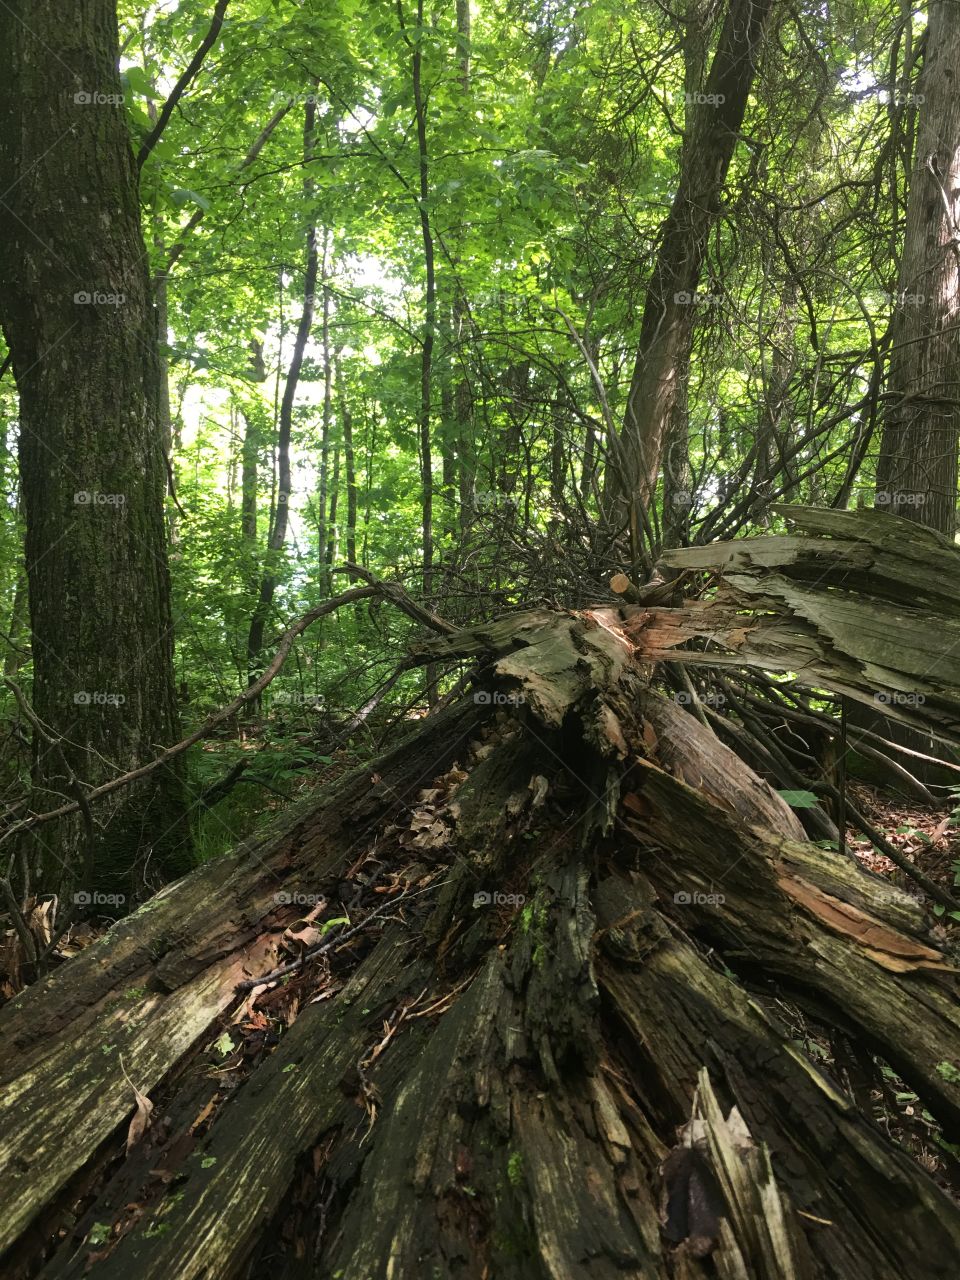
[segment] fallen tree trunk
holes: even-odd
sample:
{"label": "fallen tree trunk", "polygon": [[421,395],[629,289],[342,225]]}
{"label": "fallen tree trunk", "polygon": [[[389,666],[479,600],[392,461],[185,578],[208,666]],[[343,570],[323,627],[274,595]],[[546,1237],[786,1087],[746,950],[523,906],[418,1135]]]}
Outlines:
{"label": "fallen tree trunk", "polygon": [[533,612],[425,642],[419,659],[474,658],[480,675],[476,693],[420,724],[386,756],[299,805],[270,832],[173,886],[0,1013],[4,1044],[0,1187],[5,1275],[125,1277],[477,1277],[842,1277],[846,1280],[955,1276],[960,1239],[960,1209],[793,1044],[765,995],[791,1000],[892,1063],[954,1140],[960,1127],[957,968],[915,908],[849,862],[806,843],[792,810],[704,727],[652,690],[616,615]]}
{"label": "fallen tree trunk", "polygon": [[[708,571],[715,589],[681,609],[633,607],[623,627],[643,657],[715,667],[744,666],[797,674],[803,683],[843,695],[949,744],[960,743],[960,599],[955,588],[960,575],[960,548],[934,530],[873,510],[851,511],[796,507],[776,507],[801,533],[796,536],[770,536],[664,551],[662,561],[669,568]],[[691,649],[678,648],[693,640],[704,642]]]}

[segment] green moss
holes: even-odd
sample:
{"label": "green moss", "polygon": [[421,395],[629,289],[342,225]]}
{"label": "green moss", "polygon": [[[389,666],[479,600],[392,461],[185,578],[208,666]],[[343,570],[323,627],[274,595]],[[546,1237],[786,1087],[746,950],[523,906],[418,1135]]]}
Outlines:
{"label": "green moss", "polygon": [[514,1228],[507,1228],[501,1227],[493,1233],[492,1242],[495,1250],[506,1257],[515,1260],[535,1258],[537,1250],[536,1240],[532,1231],[523,1224],[519,1224]]}
{"label": "green moss", "polygon": [[507,1164],[507,1177],[510,1184],[515,1189],[522,1185],[523,1179],[523,1156],[518,1150],[510,1154]]}

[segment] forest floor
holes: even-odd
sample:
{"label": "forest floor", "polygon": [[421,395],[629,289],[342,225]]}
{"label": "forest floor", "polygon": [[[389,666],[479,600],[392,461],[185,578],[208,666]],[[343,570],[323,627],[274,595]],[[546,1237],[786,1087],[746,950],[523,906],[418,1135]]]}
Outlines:
{"label": "forest floor", "polygon": [[[937,807],[925,806],[861,782],[852,782],[849,786],[850,795],[859,809],[884,836],[934,882],[951,892],[960,880],[960,810],[947,810],[947,804]],[[867,870],[889,877],[906,889],[905,878],[888,857],[877,851],[868,839],[852,828],[848,833],[848,846]]]}

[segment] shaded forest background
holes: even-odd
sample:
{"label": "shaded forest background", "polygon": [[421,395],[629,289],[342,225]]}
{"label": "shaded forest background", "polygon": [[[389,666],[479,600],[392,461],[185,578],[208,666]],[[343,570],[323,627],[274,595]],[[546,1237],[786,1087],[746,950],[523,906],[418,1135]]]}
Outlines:
{"label": "shaded forest background", "polygon": [[954,1277],[960,1237],[960,1066],[956,991],[960,960],[960,548],[956,547],[960,361],[960,2],[702,0],[669,4],[503,0],[160,0],[0,0],[0,891],[2,895],[0,1249],[11,1277],[404,1276],[888,1280]]}
{"label": "shaded forest background", "polygon": [[[926,14],[887,3],[626,5],[618,3],[285,4],[272,0],[150,5],[91,3],[74,31],[47,5],[3,18],[20,83],[1,92],[11,184],[3,199],[6,357],[1,385],[0,634],[5,676],[24,689],[55,748],[4,686],[1,792],[14,820],[148,762],[257,680],[293,620],[350,584],[345,562],[405,588],[454,626],[534,603],[574,608],[608,598],[611,575],[660,580],[663,550],[785,528],[775,503],[881,508],[955,535],[957,404],[957,6],[933,3]],[[188,865],[225,851],[308,780],[371,756],[398,726],[458,689],[464,665],[397,670],[417,621],[370,598],[329,614],[301,637],[280,676],[130,803],[88,838],[79,819],[37,830],[16,893],[111,891],[131,902]],[[121,421],[131,397],[144,396],[146,454]],[[28,317],[30,289],[60,326]],[[90,840],[99,848],[92,876],[78,869]],[[30,382],[59,362],[63,372],[34,393]],[[87,401],[53,420],[72,387]],[[830,819],[811,834],[837,842]],[[829,697],[806,706],[836,717]],[[951,776],[929,782],[947,799]]]}

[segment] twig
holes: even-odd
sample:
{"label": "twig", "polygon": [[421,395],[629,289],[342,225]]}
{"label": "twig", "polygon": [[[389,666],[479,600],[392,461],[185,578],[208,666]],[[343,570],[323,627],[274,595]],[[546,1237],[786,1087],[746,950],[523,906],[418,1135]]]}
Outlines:
{"label": "twig", "polygon": [[415,601],[399,583],[389,582],[377,578],[368,570],[361,566],[348,562],[342,568],[333,570],[334,573],[347,573],[353,578],[358,578],[376,588],[377,592],[389,599],[402,611],[414,620],[442,635],[454,634],[457,628]]}
{"label": "twig", "polygon": [[142,144],[137,157],[137,166],[140,170],[160,139],[176,106],[198,73],[209,51],[220,34],[229,0],[218,0],[208,31],[187,67],[178,80],[160,111],[156,124]]}
{"label": "twig", "polygon": [[392,919],[396,917],[385,917],[384,912],[395,906],[407,897],[409,893],[405,891],[381,908],[377,909],[356,925],[344,931],[338,931],[335,937],[303,951],[298,958],[258,978],[246,980],[236,985],[235,990],[236,994],[242,994],[297,971],[303,967],[306,961],[335,949],[365,929],[376,919]]}
{"label": "twig", "polygon": [[[285,632],[280,641],[274,658],[258,679],[228,704],[214,713],[196,730],[179,742],[164,750],[159,756],[141,766],[86,792],[84,798],[88,805],[148,775],[209,735],[211,731],[259,696],[279,672],[297,637],[314,622],[346,604],[380,594],[376,587],[356,587],[319,604],[305,614]],[[56,820],[78,811],[82,805],[75,801],[52,810],[25,818],[11,824],[0,835],[0,844],[18,833]]]}
{"label": "twig", "polygon": [[[83,822],[85,840],[83,873],[88,882],[92,879],[95,840],[93,819],[87,798],[63,751],[61,740],[49,731],[38,716],[15,681],[5,677],[3,683],[12,691],[22,715],[33,727],[39,738],[45,742],[56,755],[65,777],[68,791],[73,794]],[[43,948],[36,952],[35,961],[38,966],[52,952],[69,927],[75,914],[76,899],[68,903],[59,925]]]}

